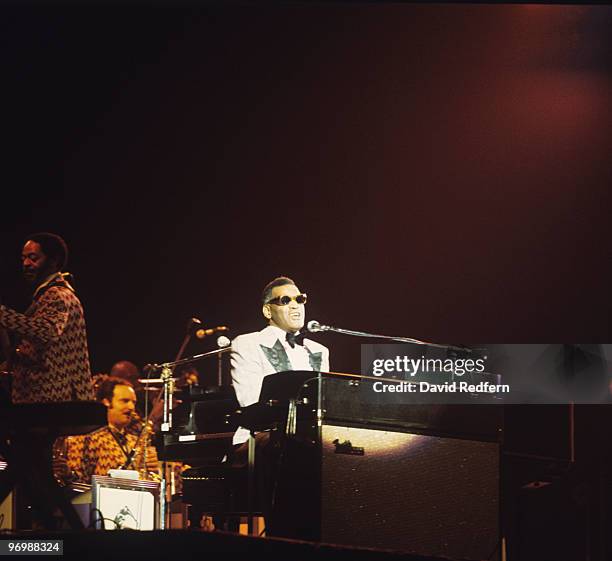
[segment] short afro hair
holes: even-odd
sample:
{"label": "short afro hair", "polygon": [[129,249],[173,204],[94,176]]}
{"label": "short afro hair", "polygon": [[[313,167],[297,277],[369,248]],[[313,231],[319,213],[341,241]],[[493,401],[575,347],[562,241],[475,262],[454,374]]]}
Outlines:
{"label": "short afro hair", "polygon": [[262,303],[265,304],[270,300],[272,293],[273,288],[286,285],[294,285],[295,287],[295,282],[291,278],[284,276],[279,276],[267,284],[262,293]]}
{"label": "short afro hair", "polygon": [[68,258],[68,250],[67,245],[65,242],[59,235],[46,232],[41,232],[30,235],[25,239],[24,245],[28,241],[32,241],[39,244],[45,256],[56,263],[58,270],[62,270],[66,266]]}

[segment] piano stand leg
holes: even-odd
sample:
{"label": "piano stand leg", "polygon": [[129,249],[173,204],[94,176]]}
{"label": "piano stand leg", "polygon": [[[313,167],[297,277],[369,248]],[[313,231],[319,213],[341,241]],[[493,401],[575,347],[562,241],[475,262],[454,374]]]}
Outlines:
{"label": "piano stand leg", "polygon": [[254,507],[255,503],[254,499],[255,493],[255,456],[256,444],[255,435],[251,432],[248,442],[248,450],[247,454],[248,468],[248,532],[251,536],[254,532]]}

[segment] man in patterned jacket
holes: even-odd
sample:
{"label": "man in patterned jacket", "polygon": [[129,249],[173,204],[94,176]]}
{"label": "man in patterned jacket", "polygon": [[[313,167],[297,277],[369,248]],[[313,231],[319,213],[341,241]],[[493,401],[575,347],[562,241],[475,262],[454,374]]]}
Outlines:
{"label": "man in patterned jacket", "polygon": [[24,279],[33,287],[33,302],[23,315],[0,304],[0,326],[15,336],[15,348],[8,360],[8,369],[12,374],[12,403],[34,403],[93,399],[93,395],[84,316],[82,306],[73,289],[61,271],[65,267],[68,253],[64,240],[55,234],[40,233],[28,236],[22,251],[22,263]]}
{"label": "man in patterned jacket", "polygon": [[90,434],[65,438],[65,450],[69,479],[83,483],[91,483],[91,475],[107,475],[109,470],[123,468],[140,471],[141,479],[157,479],[159,475],[159,465],[155,448],[148,445],[147,431],[141,433],[139,438],[130,429],[135,416],[136,396],[132,384],[125,379],[109,376],[102,381],[97,391],[97,397],[107,408],[108,425]]}

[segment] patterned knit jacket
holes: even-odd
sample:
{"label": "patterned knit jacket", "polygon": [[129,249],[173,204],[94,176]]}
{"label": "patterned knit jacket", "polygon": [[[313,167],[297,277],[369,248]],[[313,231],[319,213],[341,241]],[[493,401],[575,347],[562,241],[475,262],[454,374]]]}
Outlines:
{"label": "patterned knit jacket", "polygon": [[[137,442],[137,437],[133,434],[126,432],[122,433],[107,425],[107,426],[86,435],[67,437],[65,441],[65,451],[67,466],[72,475],[72,481],[90,484],[92,475],[107,475],[110,469],[119,469],[125,464],[128,454]],[[145,467],[142,447],[138,446],[132,463],[128,468],[143,472]],[[157,462],[157,455],[154,447],[147,447],[147,455]]]}
{"label": "patterned knit jacket", "polygon": [[62,276],[58,275],[58,282],[37,294],[28,309],[23,315],[0,304],[0,325],[18,336],[18,345],[9,365],[12,375],[12,403],[26,403],[47,402],[94,399],[93,393],[83,310],[80,302],[69,285],[61,281]]}

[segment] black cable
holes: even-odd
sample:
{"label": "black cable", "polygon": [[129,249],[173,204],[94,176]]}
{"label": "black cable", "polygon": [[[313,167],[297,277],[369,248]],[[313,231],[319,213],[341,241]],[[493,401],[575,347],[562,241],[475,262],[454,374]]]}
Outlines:
{"label": "black cable", "polygon": [[97,508],[92,511],[99,514],[99,518],[96,520],[95,518],[90,521],[88,528],[91,529],[95,529],[96,522],[101,522],[103,530],[106,530],[105,520],[106,521],[114,522],[116,530],[120,528],[116,521],[112,519],[104,517],[104,516],[100,509]]}

